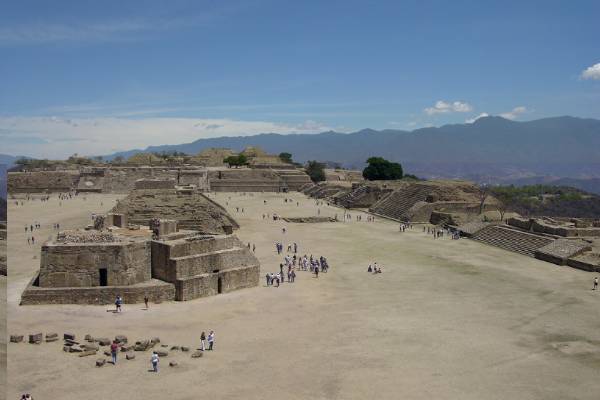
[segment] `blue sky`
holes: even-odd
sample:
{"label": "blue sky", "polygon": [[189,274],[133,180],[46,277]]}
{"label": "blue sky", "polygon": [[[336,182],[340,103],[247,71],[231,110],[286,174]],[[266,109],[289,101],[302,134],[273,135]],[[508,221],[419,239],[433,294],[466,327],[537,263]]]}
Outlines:
{"label": "blue sky", "polygon": [[0,135],[3,139],[3,153],[62,158],[72,153],[99,154],[150,145],[182,143],[202,137],[251,134],[262,132],[314,133],[326,130],[352,131],[364,128],[412,130],[419,127],[463,122],[488,114],[523,120],[562,115],[600,118],[600,2],[596,1],[407,1],[135,1],[18,1],[4,2],[0,20]]}

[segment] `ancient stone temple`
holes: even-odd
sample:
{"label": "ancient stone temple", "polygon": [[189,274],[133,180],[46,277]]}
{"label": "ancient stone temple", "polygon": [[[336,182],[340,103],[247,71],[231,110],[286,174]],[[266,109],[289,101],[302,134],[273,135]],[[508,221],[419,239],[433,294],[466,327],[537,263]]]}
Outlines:
{"label": "ancient stone temple", "polygon": [[84,230],[62,231],[41,247],[40,271],[31,281],[21,297],[21,304],[41,304],[45,303],[66,304],[111,304],[119,294],[125,303],[140,303],[146,295],[152,302],[173,300],[185,301],[258,285],[260,264],[254,255],[231,231],[239,225],[224,209],[201,194],[187,189],[182,194],[171,180],[141,180],[136,183],[136,189],[107,215],[97,217],[95,223]]}

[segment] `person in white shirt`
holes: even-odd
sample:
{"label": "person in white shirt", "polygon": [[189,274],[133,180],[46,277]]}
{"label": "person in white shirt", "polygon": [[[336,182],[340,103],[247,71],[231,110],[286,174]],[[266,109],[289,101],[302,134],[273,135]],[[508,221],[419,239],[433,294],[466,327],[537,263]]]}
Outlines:
{"label": "person in white shirt", "polygon": [[153,372],[158,372],[158,368],[159,358],[158,354],[155,352],[154,351],[151,357],[151,361],[153,369]]}
{"label": "person in white shirt", "polygon": [[214,343],[215,339],[215,336],[214,331],[210,331],[210,332],[208,336],[208,340],[209,346],[208,350],[213,350]]}

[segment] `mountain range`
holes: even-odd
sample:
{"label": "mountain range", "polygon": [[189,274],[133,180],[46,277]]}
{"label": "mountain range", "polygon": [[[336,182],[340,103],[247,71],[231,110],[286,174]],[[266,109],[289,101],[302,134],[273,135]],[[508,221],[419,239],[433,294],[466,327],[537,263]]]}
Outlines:
{"label": "mountain range", "polygon": [[133,150],[110,155],[104,158],[111,159],[119,155],[126,158],[138,152],[170,152],[175,151],[193,154],[210,147],[224,147],[239,151],[248,145],[259,146],[272,155],[284,152],[292,153],[295,161],[304,162],[308,160],[331,161],[348,168],[363,168],[368,157],[380,156],[392,161],[401,162],[407,172],[430,178],[467,178],[485,181],[486,176],[516,179],[537,176],[549,176],[579,178],[600,178],[600,120],[579,118],[566,116],[520,122],[494,116],[477,119],[474,123],[448,125],[418,129],[413,131],[364,129],[353,133],[340,133],[332,131],[315,134],[291,134],[285,135],[268,133],[251,136],[207,138],[184,144],[151,146],[143,150]]}
{"label": "mountain range", "polygon": [[[479,118],[474,123],[456,124],[417,129],[412,131],[364,129],[353,133],[342,133],[331,131],[312,134],[283,134],[267,133],[250,136],[207,138],[184,144],[154,146],[111,154],[104,157],[107,161],[119,156],[126,158],[140,152],[180,152],[195,154],[208,147],[222,147],[240,151],[247,146],[259,146],[272,155],[288,151],[298,163],[313,160],[333,162],[347,168],[363,169],[367,157],[380,156],[403,165],[405,172],[426,178],[457,178],[493,183],[551,182],[568,177],[574,186],[600,193],[600,120],[563,116],[520,122],[496,116]],[[0,163],[11,164],[14,160],[7,159],[0,157]]]}

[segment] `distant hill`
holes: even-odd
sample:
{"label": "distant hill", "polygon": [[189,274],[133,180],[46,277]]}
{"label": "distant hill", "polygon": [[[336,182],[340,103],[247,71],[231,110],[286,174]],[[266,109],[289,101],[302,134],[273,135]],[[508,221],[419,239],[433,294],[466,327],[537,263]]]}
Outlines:
{"label": "distant hill", "polygon": [[0,221],[7,221],[7,205],[6,201],[7,191],[7,183],[6,166],[0,163]]}
{"label": "distant hill", "polygon": [[0,154],[0,164],[2,164],[6,166],[6,169],[10,169],[14,164],[15,161],[20,158],[20,157],[3,154]]}
{"label": "distant hill", "polygon": [[369,129],[347,134],[330,131],[317,134],[296,134],[284,135],[269,133],[251,136],[200,139],[190,143],[175,145],[152,146],[142,150],[134,150],[113,154],[104,158],[111,159],[118,155],[126,157],[141,151],[162,152],[175,151],[194,154],[208,147],[224,147],[240,150],[249,145],[259,146],[270,153],[291,152],[295,161],[304,162],[312,159],[333,161],[349,168],[362,168],[366,159],[374,154],[401,163],[407,172],[429,178],[467,178],[478,181],[497,176],[515,179],[540,175],[551,175],[559,177],[600,178],[600,120],[578,118],[565,116],[524,122],[511,121],[500,117],[489,117],[481,118],[471,124],[459,124],[447,125],[437,128],[425,128],[412,131],[392,130],[377,131]]}

